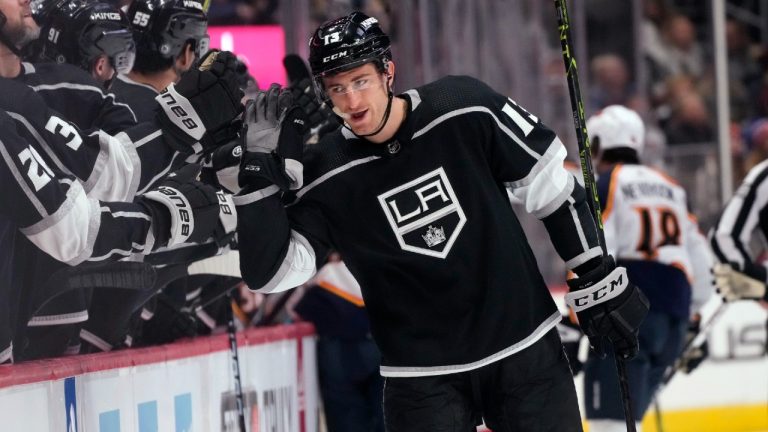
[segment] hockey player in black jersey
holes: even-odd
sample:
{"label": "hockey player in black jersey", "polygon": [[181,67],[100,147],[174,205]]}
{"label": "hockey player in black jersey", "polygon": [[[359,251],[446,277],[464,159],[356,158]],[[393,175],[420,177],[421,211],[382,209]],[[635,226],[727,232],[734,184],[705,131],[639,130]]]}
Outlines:
{"label": "hockey player in black jersey", "polygon": [[146,101],[153,99],[170,84],[179,80],[182,74],[190,68],[196,60],[208,50],[209,44],[207,33],[207,16],[202,2],[195,0],[173,0],[169,1],[151,0],[135,0],[129,5],[126,15],[131,26],[136,44],[137,57],[130,74],[118,75],[111,89],[120,100],[131,107],[140,121],[154,116],[154,107]]}
{"label": "hockey player in black jersey", "polygon": [[97,1],[79,0],[68,0],[51,11],[42,24],[41,35],[31,46],[32,53],[30,57],[40,62],[68,63],[79,67],[89,73],[95,79],[103,84],[107,90],[116,74],[127,74],[132,69],[136,53],[135,44],[129,24],[123,13],[111,4]]}
{"label": "hockey player in black jersey", "polygon": [[28,263],[18,260],[17,253],[40,260],[30,249],[21,249],[21,242],[31,243],[44,253],[48,263],[46,274],[38,274],[38,282],[44,281],[59,266],[113,261],[123,258],[127,253],[147,254],[160,247],[181,242],[202,240],[211,236],[218,228],[219,205],[215,189],[192,180],[191,172],[171,178],[145,194],[127,202],[113,202],[99,201],[88,197],[83,184],[70,174],[60,171],[37,141],[17,132],[17,123],[4,111],[0,111],[0,174],[4,188],[0,213],[0,276],[0,364],[11,359],[11,338],[17,325],[25,326],[35,305],[30,303],[42,284],[21,284]]}
{"label": "hockey player in black jersey", "polygon": [[31,87],[43,97],[49,107],[65,115],[68,120],[73,122],[82,129],[99,128],[111,134],[116,134],[136,123],[136,117],[126,105],[115,102],[114,95],[103,92],[103,87],[87,73],[79,68],[68,64],[21,62],[21,50],[37,38],[40,33],[39,23],[45,24],[51,13],[68,0],[37,0],[33,10],[29,1],[15,1],[5,0],[0,3],[0,62],[0,77],[15,79]]}
{"label": "hockey player in black jersey", "polygon": [[322,25],[310,39],[310,64],[318,93],[346,123],[302,156],[300,137],[304,120],[287,93],[273,87],[246,107],[245,150],[241,167],[241,184],[248,184],[236,198],[242,273],[250,288],[269,293],[297,286],[310,278],[330,247],[338,251],[361,286],[374,338],[383,353],[381,372],[386,378],[384,408],[387,431],[470,431],[481,419],[494,431],[581,431],[582,427],[573,380],[555,327],[561,317],[539,272],[524,233],[509,204],[507,186],[546,227],[558,253],[579,277],[571,280],[569,298],[594,349],[603,351],[607,339],[622,358],[632,358],[637,352],[637,330],[647,310],[647,302],[610,256],[603,256],[583,190],[563,167],[566,149],[552,131],[519,105],[473,78],[451,76],[395,96],[392,89],[395,70],[388,39],[376,19],[357,12]]}
{"label": "hockey player in black jersey", "polygon": [[[49,111],[40,97],[27,87],[13,81],[0,80],[1,91],[6,97],[0,103],[9,110],[21,129],[32,139],[42,140],[40,144],[53,160],[58,169],[71,173],[83,181],[86,192],[90,198],[113,200],[130,200],[138,192],[144,192],[192,153],[208,150],[215,144],[205,131],[216,129],[232,120],[240,110],[240,93],[231,70],[234,57],[227,53],[219,53],[206,70],[194,69],[180,82],[169,89],[169,95],[176,103],[164,98],[155,121],[141,124],[113,137],[99,131],[81,133],[57,114]],[[44,262],[35,260],[32,251],[27,254],[17,253],[19,262],[25,263],[25,270],[17,284],[23,286],[36,285],[43,273],[35,269],[48,267]],[[201,122],[192,131],[177,116],[176,104],[184,104],[187,114]],[[56,323],[54,317],[66,315],[72,317],[74,312],[48,310],[33,322]],[[217,104],[214,110],[206,100],[215,100]],[[75,306],[80,308],[80,314],[85,320],[84,306]],[[13,104],[22,99],[24,104]],[[56,304],[45,307],[55,308]],[[71,306],[67,302],[65,310]]]}

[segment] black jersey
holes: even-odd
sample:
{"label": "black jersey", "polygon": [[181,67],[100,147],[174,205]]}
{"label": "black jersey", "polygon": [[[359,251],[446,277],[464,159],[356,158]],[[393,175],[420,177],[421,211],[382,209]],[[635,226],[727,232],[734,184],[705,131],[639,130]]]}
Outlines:
{"label": "black jersey", "polygon": [[[58,261],[72,265],[87,261],[114,260],[121,257],[115,250],[126,250],[135,253],[148,253],[154,246],[154,239],[150,230],[150,215],[142,205],[131,202],[105,202],[89,198],[79,181],[71,175],[61,172],[37,143],[24,137],[25,133],[13,119],[3,111],[0,111],[0,154],[3,160],[0,166],[3,188],[0,219],[4,225],[14,227],[39,248]],[[13,251],[3,244],[4,257]]]}
{"label": "black jersey", "polygon": [[406,118],[390,143],[376,144],[358,138],[345,129],[332,133],[305,155],[305,185],[296,194],[295,199],[283,208],[274,187],[258,191],[247,191],[237,198],[242,273],[250,287],[267,291],[289,288],[313,272],[330,247],[338,250],[360,285],[370,316],[373,335],[383,354],[381,373],[386,376],[415,376],[445,374],[475,369],[527,348],[556,325],[560,317],[506,194],[506,186],[545,224],[555,248],[571,269],[601,255],[594,224],[585,201],[585,191],[563,167],[566,150],[554,133],[516,103],[470,77],[448,77],[400,95],[410,104]]}
{"label": "black jersey", "polygon": [[22,72],[15,80],[26,84],[42,96],[49,108],[64,115],[66,119],[84,130],[91,129],[100,129],[111,135],[116,134],[136,124],[137,119],[133,112],[127,104],[116,102],[114,94],[105,92],[93,78],[86,72],[79,68],[69,64],[47,63],[39,63],[33,64],[24,62],[22,66]]}
{"label": "black jersey", "polygon": [[82,130],[68,121],[68,117],[49,108],[48,101],[43,98],[41,92],[36,92],[15,80],[0,79],[0,109],[6,111],[20,126],[19,132],[27,139],[34,141],[50,158],[58,170],[79,179],[89,197],[111,201],[131,201],[136,194],[145,191],[172,170],[182,164],[185,156],[179,151],[184,149],[183,145],[176,142],[170,134],[163,134],[158,122],[154,120],[133,126],[114,135],[97,128]]}
{"label": "black jersey", "polygon": [[155,117],[158,106],[155,101],[155,97],[159,94],[154,88],[146,84],[137,82],[125,75],[117,75],[112,84],[110,91],[115,94],[118,101],[131,107],[139,122],[146,121]]}

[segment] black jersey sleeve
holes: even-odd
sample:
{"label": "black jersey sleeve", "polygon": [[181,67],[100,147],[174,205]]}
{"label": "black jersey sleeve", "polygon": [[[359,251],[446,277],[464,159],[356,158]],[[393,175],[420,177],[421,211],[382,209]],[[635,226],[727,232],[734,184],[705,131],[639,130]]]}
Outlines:
{"label": "black jersey sleeve", "polygon": [[88,73],[77,67],[67,64],[59,64],[53,63],[32,65],[27,63],[25,67],[25,73],[19,79],[41,95],[51,109],[67,115],[67,119],[82,129],[99,129],[113,135],[137,124],[137,117],[128,105],[117,101],[115,95],[102,89],[99,85]]}
{"label": "black jersey sleeve", "polygon": [[234,199],[237,209],[241,272],[250,289],[262,292],[276,292],[299,286],[311,278],[319,267],[319,261],[325,258],[330,242],[324,222],[319,211],[306,201],[297,201],[285,208],[276,185],[259,190],[246,189]]}
{"label": "black jersey sleeve", "polygon": [[485,148],[488,162],[497,180],[504,183],[516,198],[524,205],[525,209],[543,222],[558,253],[565,262],[568,269],[573,269],[603,254],[598,242],[596,227],[586,202],[586,191],[565,168],[564,161],[567,153],[564,145],[552,130],[547,127],[535,116],[510,99],[491,90],[484,85],[487,90],[487,101],[481,109],[486,109],[489,138]]}
{"label": "black jersey sleeve", "polygon": [[[8,100],[0,101],[0,105],[19,125],[18,131],[26,139],[34,142],[47,155],[58,170],[79,179],[89,197],[111,201],[129,201],[138,193],[142,193],[175,168],[184,162],[184,154],[179,153],[178,148],[170,135],[164,134],[156,121],[140,123],[112,136],[101,129],[81,130],[63,115],[50,109],[39,95],[24,85],[2,79],[0,87],[4,94],[11,96]],[[10,100],[23,101],[15,104]]]}
{"label": "black jersey sleeve", "polygon": [[134,253],[149,253],[154,247],[150,216],[141,204],[129,202],[123,203],[110,203],[89,198],[77,179],[58,170],[34,142],[30,142],[18,134],[15,122],[4,112],[0,110],[0,154],[2,158],[0,173],[4,187],[0,212],[15,225],[36,246],[59,261],[72,265],[87,261],[102,261],[119,259]]}

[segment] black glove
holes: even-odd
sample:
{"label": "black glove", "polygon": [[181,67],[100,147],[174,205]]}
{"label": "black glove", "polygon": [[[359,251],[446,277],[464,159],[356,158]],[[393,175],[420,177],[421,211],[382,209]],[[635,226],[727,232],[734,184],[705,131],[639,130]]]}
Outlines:
{"label": "black glove", "polygon": [[218,227],[219,221],[220,205],[216,189],[210,186],[195,180],[199,170],[199,166],[190,164],[171,174],[158,186],[137,198],[137,202],[143,204],[148,210],[152,219],[152,226],[156,246],[171,246],[182,243],[199,243],[213,236]]}
{"label": "black glove", "polygon": [[209,51],[196,66],[183,74],[178,83],[169,85],[156,99],[162,109],[158,111],[157,117],[164,130],[175,138],[181,151],[191,153],[206,151],[218,145],[232,140],[239,129],[239,125],[233,127],[233,123],[243,110],[241,101],[243,94],[238,85],[238,77],[236,72],[237,60],[232,53],[223,51]]}
{"label": "black glove", "polygon": [[628,279],[625,268],[616,266],[612,256],[605,256],[598,267],[579,277],[567,281],[570,291],[566,296],[566,302],[576,313],[581,327],[588,339],[591,346],[597,355],[601,358],[605,357],[604,338],[610,340],[617,355],[628,360],[634,357],[638,351],[638,330],[649,309],[649,302],[643,293],[633,284]]}
{"label": "black glove", "polygon": [[281,89],[279,85],[273,83],[268,91],[258,93],[255,99],[248,102],[243,119],[244,123],[242,135],[244,153],[242,159],[239,180],[240,184],[249,184],[259,188],[275,184],[282,190],[297,189],[301,187],[303,182],[303,166],[301,162],[303,150],[303,136],[306,126],[306,115],[294,102],[290,93]]}
{"label": "black glove", "polygon": [[304,61],[298,56],[294,54],[290,54],[282,60],[290,81],[288,88],[292,95],[296,104],[304,111],[307,117],[307,128],[309,132],[309,139],[315,142],[322,138],[323,135],[334,130],[340,126],[337,118],[329,107],[324,103],[320,103],[315,93],[313,84],[310,72]]}
{"label": "black glove", "polygon": [[700,333],[700,316],[697,314],[689,323],[686,339],[686,345],[688,347],[681,355],[677,363],[677,367],[687,374],[691,373],[694,370],[709,356],[708,343],[706,339],[700,344],[693,345],[692,342]]}
{"label": "black glove", "polygon": [[221,188],[230,193],[236,193],[240,191],[240,186],[238,182],[239,168],[241,162],[242,148],[240,140],[236,140],[217,148],[203,159],[202,163],[201,180],[205,183]]}
{"label": "black glove", "polygon": [[564,315],[556,327],[558,332],[573,375],[575,376],[583,369],[583,364],[578,357],[579,349],[583,334],[578,325],[572,321],[568,315]]}

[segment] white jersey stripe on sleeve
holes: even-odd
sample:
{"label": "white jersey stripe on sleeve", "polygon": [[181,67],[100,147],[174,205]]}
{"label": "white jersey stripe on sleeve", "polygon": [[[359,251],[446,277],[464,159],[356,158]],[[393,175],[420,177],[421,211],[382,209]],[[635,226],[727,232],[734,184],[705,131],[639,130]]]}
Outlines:
{"label": "white jersey stripe on sleeve", "polygon": [[316,272],[316,255],[311,245],[307,239],[296,231],[291,230],[290,242],[287,253],[278,270],[267,284],[255,290],[264,293],[270,293],[284,291],[301,285],[308,281]]}

